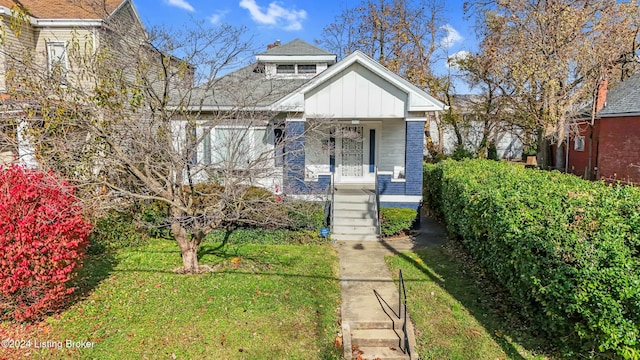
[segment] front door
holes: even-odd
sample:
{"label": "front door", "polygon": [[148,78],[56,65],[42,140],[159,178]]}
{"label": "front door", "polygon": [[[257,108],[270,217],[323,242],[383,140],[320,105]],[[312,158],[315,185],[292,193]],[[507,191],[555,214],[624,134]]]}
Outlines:
{"label": "front door", "polygon": [[[339,126],[335,132],[335,181],[339,183],[355,183],[362,184],[375,182],[374,171],[376,152],[375,144],[377,143],[376,136],[376,130],[380,125],[372,122],[365,124],[344,124]],[[370,139],[373,135],[374,139]]]}
{"label": "front door", "polygon": [[364,144],[364,133],[363,126],[345,126],[340,128],[340,133],[341,145],[340,149],[341,161],[339,170],[341,180],[346,181],[354,181],[363,176]]}

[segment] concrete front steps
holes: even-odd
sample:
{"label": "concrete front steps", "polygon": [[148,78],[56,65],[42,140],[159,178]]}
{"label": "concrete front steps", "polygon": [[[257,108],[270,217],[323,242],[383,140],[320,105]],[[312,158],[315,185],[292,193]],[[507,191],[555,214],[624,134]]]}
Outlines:
{"label": "concrete front steps", "polygon": [[333,232],[332,237],[337,240],[366,241],[378,241],[377,228],[377,215],[375,207],[375,196],[371,191],[367,191],[364,186],[351,186],[347,187],[337,187],[334,194],[333,208]]}
{"label": "concrete front steps", "polygon": [[351,323],[351,333],[352,359],[356,359],[405,360],[410,360],[410,355],[401,351],[401,339],[403,335],[400,322],[395,324],[396,328],[394,331],[392,322],[387,321],[385,322],[369,322]]}

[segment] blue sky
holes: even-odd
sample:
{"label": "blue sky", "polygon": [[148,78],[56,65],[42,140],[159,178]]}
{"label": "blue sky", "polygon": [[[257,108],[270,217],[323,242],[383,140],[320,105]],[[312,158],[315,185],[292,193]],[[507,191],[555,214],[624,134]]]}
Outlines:
{"label": "blue sky", "polygon": [[[247,27],[249,35],[253,35],[255,44],[260,50],[276,40],[280,40],[284,43],[299,38],[311,43],[320,38],[323,27],[332,22],[335,16],[345,8],[359,4],[361,0],[274,0],[133,0],[141,18],[147,27],[158,25],[166,25],[177,28],[193,19],[197,19],[217,23],[226,23]],[[464,51],[474,51],[477,43],[472,27],[472,20],[465,20],[463,14],[463,0],[448,0],[446,4],[445,14],[449,36],[447,51],[449,55]],[[435,70],[441,74],[448,70],[442,61]]]}

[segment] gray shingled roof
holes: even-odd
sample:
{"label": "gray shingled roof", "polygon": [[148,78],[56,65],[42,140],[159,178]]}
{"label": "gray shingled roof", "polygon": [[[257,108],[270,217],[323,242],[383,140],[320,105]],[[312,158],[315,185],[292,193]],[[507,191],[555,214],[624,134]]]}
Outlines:
{"label": "gray shingled roof", "polygon": [[267,79],[260,64],[252,64],[216,80],[212,83],[195,88],[191,95],[191,106],[199,106],[201,98],[203,101],[202,106],[221,107],[231,106],[232,107],[248,108],[268,106],[280,99],[310,80],[311,79],[289,79],[275,78]]}
{"label": "gray shingled roof", "polygon": [[300,39],[296,39],[292,41],[285,44],[274,47],[257,55],[282,56],[297,56],[320,55],[336,55],[312,45]]}
{"label": "gray shingled roof", "polygon": [[637,73],[622,82],[614,88],[607,92],[606,105],[603,110],[600,111],[598,115],[606,117],[617,116],[623,116],[630,114],[640,113],[640,73]]}

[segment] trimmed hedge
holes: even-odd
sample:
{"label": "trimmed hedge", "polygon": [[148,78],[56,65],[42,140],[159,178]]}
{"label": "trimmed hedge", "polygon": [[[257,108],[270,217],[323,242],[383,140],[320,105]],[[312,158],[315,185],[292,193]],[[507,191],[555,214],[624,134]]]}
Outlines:
{"label": "trimmed hedge", "polygon": [[584,181],[572,175],[529,169],[507,163],[484,160],[466,160],[460,162],[446,161],[439,164],[425,166],[425,201],[435,213],[443,216],[450,233],[459,236],[472,255],[486,268],[493,272],[510,293],[530,322],[544,331],[570,356],[591,356],[634,359],[640,358],[640,192],[637,188],[614,186]]}
{"label": "trimmed hedge", "polygon": [[113,211],[99,218],[94,220],[94,226],[89,238],[90,240],[90,245],[87,251],[90,254],[100,254],[107,250],[112,250],[127,247],[134,247],[142,245],[148,240],[149,236],[144,228],[137,226],[131,214],[127,213],[121,213]]}
{"label": "trimmed hedge", "polygon": [[289,229],[296,230],[312,230],[317,231],[325,225],[324,203],[305,201],[289,201],[283,204],[287,211],[287,224]]}
{"label": "trimmed hedge", "polygon": [[417,211],[409,208],[381,208],[380,211],[381,223],[380,223],[383,236],[391,236],[410,229],[417,216]]}
{"label": "trimmed hedge", "polygon": [[271,245],[322,244],[327,242],[319,233],[319,231],[305,230],[291,230],[279,229],[275,230],[257,229],[237,229],[235,230],[215,230],[209,233],[206,237],[206,241],[218,243],[226,242],[234,244],[250,244]]}

